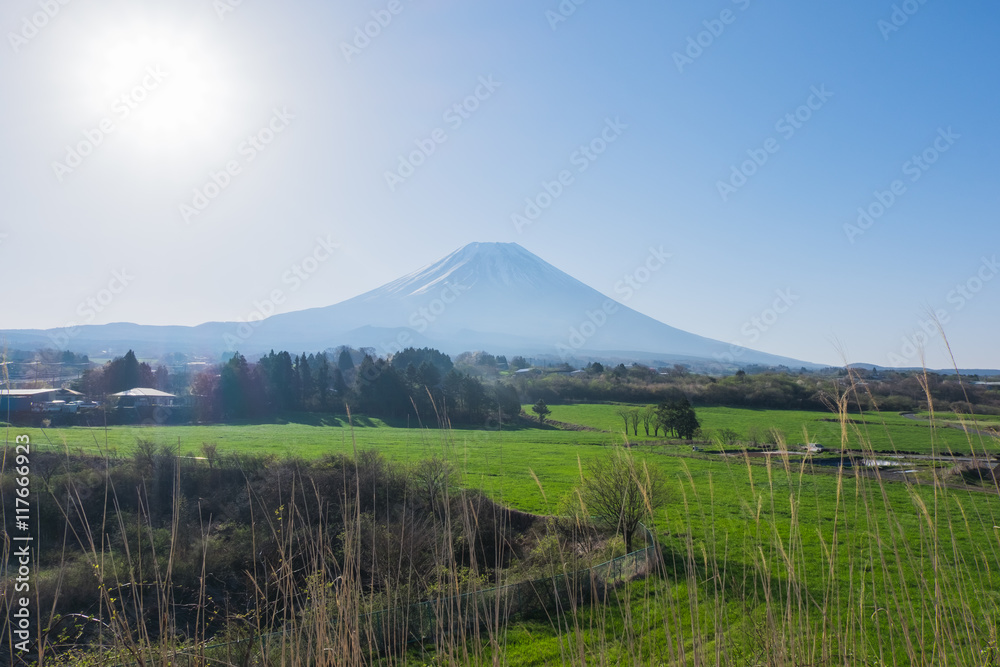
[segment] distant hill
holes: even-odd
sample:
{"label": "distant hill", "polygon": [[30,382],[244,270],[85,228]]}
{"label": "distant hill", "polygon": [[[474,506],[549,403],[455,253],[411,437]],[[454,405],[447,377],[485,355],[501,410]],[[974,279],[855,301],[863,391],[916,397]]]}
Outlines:
{"label": "distant hill", "polygon": [[64,330],[12,330],[3,333],[11,347],[42,346],[66,347],[90,354],[121,354],[130,347],[144,357],[177,350],[214,356],[235,348],[248,355],[273,349],[318,350],[343,344],[372,347],[381,355],[409,346],[432,346],[449,353],[481,349],[497,353],[542,356],[555,360],[641,359],[663,363],[690,362],[728,366],[753,364],[819,368],[816,364],[740,348],[671,327],[611,299],[555,267],[515,243],[471,243],[428,266],[361,295],[330,306],[275,315],[253,325],[212,321],[195,327],[137,325],[124,323],[79,327],[73,336]]}
{"label": "distant hill", "polygon": [[[878,371],[918,371],[923,370],[922,367],[887,367],[876,364],[858,363],[849,364],[850,368],[866,369],[870,370],[874,368]],[[1000,369],[969,369],[959,368],[958,373],[964,376],[970,376],[974,375],[990,377],[995,376],[1000,376]],[[955,368],[945,368],[943,369],[926,369],[930,372],[943,375],[951,375],[956,374]]]}

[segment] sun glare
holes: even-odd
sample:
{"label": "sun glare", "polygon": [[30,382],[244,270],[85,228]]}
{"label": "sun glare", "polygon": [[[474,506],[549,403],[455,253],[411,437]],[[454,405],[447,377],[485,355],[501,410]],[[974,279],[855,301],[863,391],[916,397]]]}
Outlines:
{"label": "sun glare", "polygon": [[99,108],[104,117],[112,122],[119,134],[127,137],[130,144],[142,150],[156,152],[184,152],[198,150],[206,140],[219,132],[233,108],[233,79],[225,74],[224,61],[195,34],[156,26],[139,25],[128,30],[119,30],[95,40],[80,63],[78,84],[82,86],[91,106]]}

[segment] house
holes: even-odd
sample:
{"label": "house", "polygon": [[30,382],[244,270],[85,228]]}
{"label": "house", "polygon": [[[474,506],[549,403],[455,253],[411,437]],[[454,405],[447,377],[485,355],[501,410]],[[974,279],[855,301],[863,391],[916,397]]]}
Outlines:
{"label": "house", "polygon": [[176,395],[150,388],[135,388],[113,394],[111,396],[118,399],[117,406],[127,408],[156,406],[159,407],[169,407],[174,405]]}
{"label": "house", "polygon": [[14,389],[2,388],[0,392],[0,413],[40,411],[48,404],[52,404],[57,401],[68,402],[77,401],[82,397],[81,393],[72,390],[59,388],[25,389]]}

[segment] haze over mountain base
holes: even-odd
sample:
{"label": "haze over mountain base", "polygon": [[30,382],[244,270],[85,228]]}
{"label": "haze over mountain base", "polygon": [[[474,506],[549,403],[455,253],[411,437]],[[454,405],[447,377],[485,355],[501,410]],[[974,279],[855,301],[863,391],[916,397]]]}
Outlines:
{"label": "haze over mountain base", "polygon": [[[515,243],[471,243],[424,268],[365,293],[334,305],[275,315],[256,322],[211,322],[192,327],[143,325],[122,323],[44,330],[16,330],[1,332],[9,345],[57,347],[95,355],[120,354],[130,348],[143,357],[174,351],[215,356],[236,350],[251,355],[272,349],[321,350],[340,345],[372,347],[381,356],[409,347],[434,347],[449,354],[480,349],[506,354],[521,354],[554,361],[640,361],[650,363],[683,363],[721,369],[752,364],[816,368],[816,364],[759,352],[682,331],[642,314],[610,298],[560,270]],[[651,261],[657,260],[656,249],[651,249]]]}

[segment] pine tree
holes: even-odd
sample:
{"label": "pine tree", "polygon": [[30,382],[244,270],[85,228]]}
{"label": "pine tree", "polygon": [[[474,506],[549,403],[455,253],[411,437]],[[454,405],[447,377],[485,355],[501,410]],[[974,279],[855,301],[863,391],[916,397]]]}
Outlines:
{"label": "pine tree", "polygon": [[299,379],[299,383],[298,404],[301,409],[309,409],[313,399],[315,390],[314,380],[312,375],[312,371],[305,354],[303,352],[297,360],[296,369]]}
{"label": "pine tree", "polygon": [[316,356],[316,393],[319,409],[324,411],[328,409],[329,392],[330,382],[330,368],[325,352]]}
{"label": "pine tree", "polygon": [[347,347],[341,349],[338,358],[338,368],[341,372],[345,381],[349,384],[353,383],[355,371],[355,366],[349,350]]}
{"label": "pine tree", "polygon": [[540,423],[544,423],[546,416],[550,414],[551,410],[547,406],[544,400],[539,399],[536,403],[532,408],[532,410],[538,417]]}

